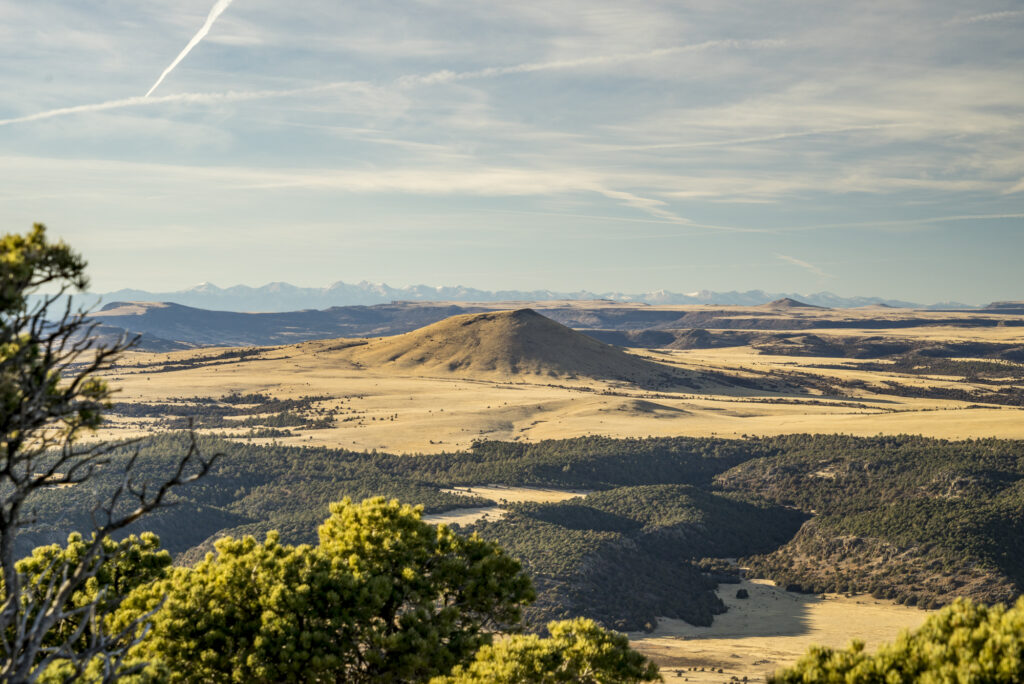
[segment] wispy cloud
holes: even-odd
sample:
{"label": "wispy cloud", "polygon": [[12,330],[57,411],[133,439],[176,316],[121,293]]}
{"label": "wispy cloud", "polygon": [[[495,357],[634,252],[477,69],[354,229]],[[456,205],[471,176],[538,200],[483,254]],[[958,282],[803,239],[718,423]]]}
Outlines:
{"label": "wispy cloud", "polygon": [[369,84],[358,82],[334,82],[303,88],[275,90],[233,91],[198,93],[183,93],[161,96],[136,96],[97,103],[78,105],[39,112],[23,116],[0,120],[0,126],[29,122],[70,115],[137,107],[151,106],[169,103],[202,104],[211,104],[306,95],[335,90],[367,91],[373,88]]}
{"label": "wispy cloud", "polygon": [[[20,168],[25,179],[34,174],[40,177],[53,177],[59,168],[75,179],[88,178],[106,193],[113,194],[119,179],[131,178],[137,189],[144,186],[147,193],[173,180],[182,187],[192,187],[195,183],[219,191],[311,190],[357,194],[395,193],[426,196],[539,197],[578,193],[598,195],[675,225],[688,226],[690,221],[674,213],[665,202],[617,189],[638,182],[627,175],[614,175],[576,167],[563,167],[543,169],[488,166],[472,163],[446,164],[442,167],[348,168],[315,168],[296,170],[244,167],[207,167],[93,160],[63,161],[58,162],[41,158],[0,157],[0,181],[8,182],[12,179],[5,174]],[[68,187],[81,187],[81,182],[68,180]]]}
{"label": "wispy cloud", "polygon": [[848,133],[878,131],[894,127],[908,125],[899,123],[877,124],[848,126],[832,128],[780,133],[776,134],[694,142],[675,142],[641,145],[608,145],[606,149],[641,151],[646,150],[681,149],[689,149],[738,146],[769,142],[775,142],[800,138],[835,135]]}
{"label": "wispy cloud", "polygon": [[[635,264],[636,282],[653,262],[679,264],[678,283],[649,281],[655,287],[769,287],[790,292],[790,281],[820,280],[825,271],[831,288],[858,290],[864,282],[893,296],[968,298],[1015,283],[1013,255],[1024,250],[1024,73],[1014,29],[1024,26],[1023,2],[800,3],[555,0],[511,4],[429,0],[358,3],[306,0],[300,13],[279,2],[206,0],[101,3],[51,0],[9,4],[0,13],[0,90],[9,95],[0,102],[0,218],[13,226],[40,219],[90,239],[98,275],[121,272],[90,229],[103,225],[195,225],[239,235],[256,219],[300,236],[313,224],[351,226],[352,235],[386,227],[504,246],[535,243],[600,265]],[[900,269],[865,281],[862,270],[841,268],[835,258],[864,262],[873,246],[863,235],[884,232],[888,252],[902,258],[926,254],[931,270]],[[408,270],[425,279],[449,262],[413,254],[402,264],[388,256],[369,267],[370,247],[309,277],[352,266],[370,278],[378,267]],[[705,273],[706,282],[684,284],[693,268],[733,258],[751,266]],[[269,233],[247,247],[245,264],[277,244]],[[200,266],[182,263],[197,281],[210,277]],[[525,258],[493,269],[510,273],[529,263]],[[477,258],[452,249],[451,262]],[[750,231],[748,240],[728,240],[736,230]]]}
{"label": "wispy cloud", "polygon": [[1021,179],[1018,183],[1003,191],[1003,194],[1014,194],[1020,192],[1024,192],[1024,179]]}
{"label": "wispy cloud", "polygon": [[427,74],[406,76],[399,79],[399,83],[408,85],[419,84],[428,85],[449,82],[497,77],[509,75],[584,68],[594,66],[606,66],[644,60],[651,60],[691,52],[701,52],[714,49],[768,49],[784,47],[787,41],[775,39],[747,40],[731,40],[716,40],[687,45],[675,46],[640,52],[618,53],[595,55],[577,58],[524,63],[513,65],[458,72],[450,70],[440,70]]}
{"label": "wispy cloud", "polygon": [[[628,177],[614,177],[577,168],[543,169],[521,168],[475,167],[449,168],[349,170],[325,170],[293,174],[265,173],[248,186],[252,188],[291,188],[334,189],[357,193],[396,192],[426,195],[453,195],[460,194],[499,197],[514,196],[546,196],[567,193],[594,193],[667,222],[683,226],[692,224],[690,220],[675,213],[664,201],[617,189],[616,185],[628,183]],[[724,226],[720,230],[733,230]]]}
{"label": "wispy cloud", "polygon": [[1000,21],[1022,17],[1024,17],[1024,10],[1008,10],[996,12],[980,14],[954,20],[949,23],[962,24],[967,24],[983,22]]}
{"label": "wispy cloud", "polygon": [[777,253],[776,256],[779,259],[804,269],[820,277],[832,277],[820,268],[806,261],[787,255]]}
{"label": "wispy cloud", "polygon": [[693,223],[689,220],[681,217],[667,208],[667,203],[663,201],[646,197],[642,197],[630,192],[619,191],[595,185],[595,191],[607,197],[618,201],[627,206],[639,209],[651,215],[673,223],[686,224]]}
{"label": "wispy cloud", "polygon": [[989,221],[1002,221],[1018,219],[1024,219],[1024,213],[1014,212],[1005,213],[953,215],[943,216],[930,216],[911,219],[893,220],[881,219],[877,220],[808,225],[788,228],[786,232],[794,232],[825,229],[860,228],[882,228],[906,226],[927,226],[931,224]]}
{"label": "wispy cloud", "polygon": [[204,23],[199,30],[192,38],[185,47],[172,62],[162,73],[145,95],[148,98],[164,80],[202,39],[208,34],[217,19],[231,4],[233,0],[217,0],[208,15]]}
{"label": "wispy cloud", "polygon": [[[206,34],[213,22],[230,4],[231,0],[220,0],[211,12],[205,25],[144,96],[115,99],[103,102],[65,107],[0,120],[0,126],[78,114],[172,102],[201,104],[299,96],[354,86],[369,87],[368,83],[352,82],[340,82],[326,83],[295,89],[183,93],[165,96],[151,97],[152,93],[166,76]],[[400,86],[437,84],[472,79],[482,79],[517,73],[524,73],[577,68],[593,65],[609,64],[661,57],[683,52],[697,52],[717,48],[735,48],[750,49],[779,47],[785,44],[782,40],[719,40],[690,45],[665,48],[646,52],[591,56],[577,59],[530,63],[462,72],[444,70],[425,74],[412,74],[399,77],[395,81]]]}

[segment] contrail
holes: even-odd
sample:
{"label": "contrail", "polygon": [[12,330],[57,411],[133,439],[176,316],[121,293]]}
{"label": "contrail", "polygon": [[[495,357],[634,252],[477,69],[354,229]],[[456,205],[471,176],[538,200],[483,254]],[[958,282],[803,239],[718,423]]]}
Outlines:
{"label": "contrail", "polygon": [[747,49],[778,48],[787,46],[786,40],[771,39],[753,40],[741,40],[727,39],[663,48],[637,53],[615,53],[589,56],[581,58],[529,63],[499,67],[491,67],[473,71],[458,72],[443,70],[427,74],[405,76],[398,79],[399,84],[417,84],[429,85],[447,82],[494,77],[515,74],[568,69],[599,65],[621,63],[668,56],[680,53],[699,52],[720,48]]}
{"label": "contrail", "polygon": [[208,33],[217,19],[230,5],[233,0],[218,0],[210,11],[203,25],[169,66],[165,69],[157,80],[144,97],[149,97],[162,82],[165,78],[188,54]]}
{"label": "contrail", "polygon": [[1024,15],[1024,10],[1008,10],[971,16],[964,18],[955,19],[946,23],[959,24],[969,24],[981,22],[998,21],[1015,18]]}
{"label": "contrail", "polygon": [[[164,102],[198,103],[284,97],[330,90],[352,88],[358,92],[370,89],[372,85],[365,82],[331,82],[309,87],[283,90],[233,91],[217,93],[184,93],[166,96],[149,97],[167,75],[208,32],[216,19],[231,4],[232,0],[218,0],[202,28],[144,96],[137,96],[90,104],[59,108],[0,120],[2,126],[82,113],[140,106]],[[502,67],[495,67],[465,72],[441,71],[425,74],[410,74],[395,79],[397,86],[424,85],[472,79],[482,79],[512,74],[576,68],[586,66],[630,61],[663,56],[683,52],[697,52],[719,47],[743,49],[772,48],[786,46],[785,40],[723,40],[659,49],[647,52],[591,56],[577,59],[522,64]]]}
{"label": "contrail", "polygon": [[364,93],[369,91],[370,85],[362,82],[333,82],[314,86],[285,90],[231,91],[211,93],[180,93],[153,97],[143,96],[136,96],[103,102],[54,109],[14,118],[0,119],[0,127],[9,125],[83,113],[153,105],[163,103],[179,102],[193,104],[245,101],[250,100],[293,96],[335,90],[348,90],[354,93]]}
{"label": "contrail", "polygon": [[830,275],[818,267],[803,260],[790,256],[779,253],[776,253],[775,257],[805,269],[816,275],[823,277],[831,277]]}

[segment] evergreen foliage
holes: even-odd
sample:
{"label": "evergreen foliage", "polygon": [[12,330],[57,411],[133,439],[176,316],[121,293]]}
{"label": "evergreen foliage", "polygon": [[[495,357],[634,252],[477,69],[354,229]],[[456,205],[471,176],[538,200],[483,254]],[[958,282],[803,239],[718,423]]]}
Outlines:
{"label": "evergreen foliage", "polygon": [[494,544],[422,522],[420,509],[375,497],[356,505],[347,500],[331,505],[331,515],[320,528],[319,545],[283,545],[274,532],[261,544],[252,537],[220,539],[214,552],[193,568],[177,568],[165,579],[139,588],[128,598],[112,624],[113,629],[154,610],[150,631],[132,654],[171,682],[233,681],[238,682],[317,681],[375,682],[418,682],[449,671],[455,664],[467,662],[480,647],[491,642],[493,632],[517,627],[523,605],[533,598],[532,586],[518,563]]}
{"label": "evergreen foliage", "polygon": [[84,652],[97,635],[92,632],[101,624],[94,619],[114,612],[125,595],[134,589],[161,578],[171,563],[171,554],[159,548],[159,539],[151,533],[143,533],[139,538],[133,535],[118,542],[106,537],[100,541],[103,552],[97,556],[88,553],[95,540],[85,541],[80,533],[72,533],[64,546],[55,544],[35,548],[30,556],[17,562],[15,567],[25,580],[22,601],[29,620],[37,617],[41,606],[47,605],[45,597],[65,577],[84,564],[89,568],[91,577],[70,595],[63,609],[64,616],[44,637],[41,644],[44,649],[58,648],[65,643],[77,652]]}
{"label": "evergreen foliage", "polygon": [[707,575],[697,562],[706,557],[724,557],[773,549],[789,540],[806,517],[781,507],[757,506],[700,490],[689,485],[648,485],[595,492],[586,497],[548,504],[528,503],[506,505],[511,513],[500,520],[477,523],[472,529],[497,542],[522,561],[538,585],[539,600],[527,610],[531,624],[539,625],[552,618],[582,614],[623,630],[649,629],[657,624],[657,616],[681,618],[694,624],[707,625],[726,608],[713,592],[719,581],[730,578]]}
{"label": "evergreen foliage", "polygon": [[846,650],[814,646],[793,667],[776,673],[769,681],[775,684],[792,684],[814,682],[845,684],[944,684],[954,682],[996,684],[1024,681],[1024,598],[1008,609],[1004,604],[988,605],[960,599],[929,618],[920,629],[902,635],[895,642],[882,646],[873,654],[866,653],[863,642],[854,641]]}
{"label": "evergreen foliage", "polygon": [[430,684],[556,684],[566,682],[577,684],[632,684],[641,682],[662,681],[657,666],[629,647],[628,639],[620,634],[604,630],[591,620],[579,618],[549,623],[547,627],[550,636],[543,638],[535,634],[511,636],[493,645],[482,647],[470,665],[456,667],[450,675],[433,678]]}
{"label": "evergreen foliage", "polygon": [[[685,569],[705,557],[742,557],[755,574],[810,591],[865,592],[911,604],[939,607],[963,594],[987,602],[1014,600],[1024,580],[1024,443],[1011,440],[952,441],[906,436],[793,435],[739,440],[682,438],[549,440],[533,444],[478,442],[471,451],[410,456],[276,445],[248,445],[212,438],[202,440],[204,450],[224,452],[207,477],[177,494],[178,507],[154,513],[128,531],[154,530],[183,562],[198,563],[220,535],[263,537],[274,529],[286,543],[317,543],[316,528],[328,514],[328,504],[347,496],[355,500],[380,495],[422,505],[427,513],[494,504],[483,497],[452,494],[447,487],[490,483],[592,490],[586,498],[551,504],[510,504],[508,517],[480,524],[474,529],[508,549],[535,578],[540,598],[527,612],[533,626],[581,613],[618,629],[640,629],[652,622],[659,601],[667,614],[706,624],[720,608],[708,588],[723,577]],[[40,491],[35,498],[36,523],[22,530],[23,550],[64,539],[71,529],[85,529],[92,500],[89,490],[75,487]],[[186,443],[174,433],[156,436],[140,453],[134,465],[143,481],[156,481]],[[91,486],[99,492],[114,490],[120,480],[112,474],[96,473]],[[616,590],[626,578],[639,589],[627,596]]]}
{"label": "evergreen foliage", "polygon": [[748,461],[716,477],[716,487],[751,500],[791,506],[814,516],[790,542],[769,555],[748,558],[744,561],[754,573],[810,591],[865,592],[910,604],[937,607],[963,595],[989,602],[1013,600],[1024,584],[1024,442],[994,439],[952,441],[910,436],[859,438],[838,435],[794,436],[767,439],[775,449],[774,455]]}
{"label": "evergreen foliage", "polygon": [[[112,539],[143,516],[162,507],[177,488],[205,474],[211,462],[201,456],[194,441],[187,441],[182,455],[163,455],[163,471],[144,487],[135,479],[134,456],[128,451],[114,469],[109,460],[119,444],[82,439],[100,425],[113,391],[100,376],[133,341],[124,337],[111,341],[93,336],[97,325],[71,303],[70,294],[87,286],[84,260],[64,243],[48,239],[44,225],[37,224],[26,235],[10,234],[0,237],[0,583],[0,680],[33,681],[59,663],[66,680],[80,675],[85,664],[94,663],[105,682],[119,669],[125,652],[139,636],[136,623],[128,623],[121,632],[109,633],[100,627],[101,614],[114,608],[133,581],[143,581],[170,561],[167,555],[156,552],[154,539],[147,537],[116,542]],[[74,512],[77,531],[65,547],[38,548],[28,560],[16,561],[33,534],[27,528],[35,516],[34,505],[54,491],[68,488],[89,499],[88,506]],[[101,493],[87,486],[101,470],[110,483]],[[124,570],[138,565],[138,580]]]}

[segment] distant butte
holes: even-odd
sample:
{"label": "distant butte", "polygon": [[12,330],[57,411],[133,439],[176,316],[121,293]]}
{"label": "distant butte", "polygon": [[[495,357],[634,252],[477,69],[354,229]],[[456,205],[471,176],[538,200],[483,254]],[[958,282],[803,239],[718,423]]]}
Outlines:
{"label": "distant butte", "polygon": [[778,299],[763,305],[758,308],[765,308],[775,310],[787,310],[800,308],[815,309],[826,309],[827,307],[809,304],[787,297]]}
{"label": "distant butte", "polygon": [[1019,313],[1024,312],[1024,301],[1000,301],[990,303],[981,310],[986,311],[992,311],[996,313]]}
{"label": "distant butte", "polygon": [[603,380],[619,380],[642,385],[662,385],[680,381],[683,374],[670,367],[642,359],[569,328],[530,309],[458,315],[409,333],[367,341],[352,341],[334,349],[346,360],[377,371],[389,369],[398,374],[421,375],[455,374],[460,376],[493,379],[525,375],[558,378],[584,377]]}

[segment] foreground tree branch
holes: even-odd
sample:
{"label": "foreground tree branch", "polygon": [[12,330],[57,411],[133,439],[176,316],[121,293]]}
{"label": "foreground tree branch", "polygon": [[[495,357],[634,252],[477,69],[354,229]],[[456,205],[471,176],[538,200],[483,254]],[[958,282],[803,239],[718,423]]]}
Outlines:
{"label": "foreground tree branch", "polygon": [[[115,677],[126,651],[141,638],[145,617],[112,634],[100,626],[104,614],[115,608],[119,597],[100,588],[83,603],[87,584],[125,549],[110,538],[148,513],[168,504],[171,491],[207,474],[216,456],[204,457],[194,436],[167,476],[155,483],[143,481],[136,471],[137,449],[124,461],[113,455],[135,445],[131,442],[109,442],[84,440],[99,427],[113,391],[100,376],[120,354],[131,348],[138,339],[125,335],[101,342],[86,310],[73,304],[71,293],[86,289],[85,261],[62,242],[48,242],[44,227],[37,223],[27,235],[7,235],[0,238],[0,583],[0,681],[35,681],[46,668],[60,661],[69,678],[81,673],[89,663],[101,658],[102,679]],[[92,512],[93,529],[75,543],[74,553],[56,554],[42,565],[16,560],[16,540],[20,530],[32,521],[30,509],[32,496],[51,486],[81,486],[93,479],[102,469],[121,468],[119,484],[98,501]]]}

